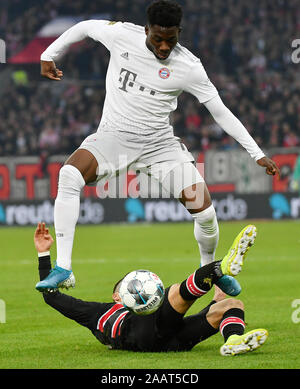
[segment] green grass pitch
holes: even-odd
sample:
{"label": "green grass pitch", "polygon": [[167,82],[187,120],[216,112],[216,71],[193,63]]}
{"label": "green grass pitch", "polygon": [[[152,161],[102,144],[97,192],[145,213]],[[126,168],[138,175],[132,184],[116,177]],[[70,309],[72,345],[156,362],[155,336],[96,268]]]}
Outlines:
{"label": "green grass pitch", "polygon": [[[35,290],[35,285],[38,280],[37,259],[33,244],[33,228],[1,228],[0,285],[0,298],[6,302],[6,323],[0,323],[0,369],[196,369],[300,369],[300,322],[300,314],[292,305],[293,301],[300,299],[299,267],[300,263],[300,221],[286,221],[270,222],[260,221],[255,223],[259,232],[255,244],[249,252],[242,273],[237,277],[243,287],[239,298],[245,303],[247,329],[266,328],[269,332],[269,338],[265,345],[255,352],[234,357],[223,357],[218,353],[223,341],[222,336],[218,334],[199,344],[191,352],[169,353],[139,353],[111,350],[102,345],[84,328],[64,317],[45,304],[40,293]],[[184,279],[199,266],[199,252],[193,234],[192,223],[170,224],[109,225],[77,227],[73,252],[73,270],[76,277],[76,288],[68,292],[78,298],[93,301],[110,301],[112,285],[126,272],[139,268],[150,269],[159,274],[166,286]],[[248,222],[222,222],[220,226],[220,239],[216,258],[221,258],[226,252],[236,235]],[[210,293],[195,303],[189,313],[195,313],[211,300],[214,291]],[[55,244],[51,251],[55,260]]]}

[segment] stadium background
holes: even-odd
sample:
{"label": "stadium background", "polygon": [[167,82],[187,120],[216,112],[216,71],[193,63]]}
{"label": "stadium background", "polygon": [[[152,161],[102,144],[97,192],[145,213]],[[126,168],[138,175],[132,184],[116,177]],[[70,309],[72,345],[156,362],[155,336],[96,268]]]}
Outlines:
{"label": "stadium background", "polygon": [[[226,104],[242,122],[257,142],[277,163],[281,169],[281,180],[271,179],[259,168],[242,148],[216,124],[206,109],[199,104],[193,96],[184,93],[179,99],[178,109],[172,116],[175,134],[180,137],[199,162],[204,164],[204,174],[220,220],[241,220],[247,218],[298,218],[300,214],[299,185],[300,174],[297,168],[300,142],[300,93],[299,64],[292,62],[293,43],[299,32],[299,8],[296,1],[266,1],[256,2],[215,0],[211,2],[181,1],[185,9],[181,42],[200,57],[212,81],[218,89]],[[37,0],[26,1],[14,0],[0,5],[0,35],[6,44],[7,64],[1,64],[0,81],[1,86],[0,129],[0,223],[10,225],[35,224],[41,217],[50,222],[49,212],[56,194],[56,187],[59,168],[68,155],[73,152],[85,137],[96,130],[100,119],[105,94],[104,81],[109,55],[105,47],[90,40],[73,46],[59,63],[65,74],[62,82],[54,83],[39,76],[39,58],[42,51],[67,28],[82,19],[99,18],[128,21],[140,24],[145,24],[144,9],[148,2],[143,0],[129,1],[123,0],[94,2],[49,0],[46,5]],[[129,203],[124,199],[115,201],[112,213],[111,201],[98,201],[95,190],[87,187],[83,192],[84,202],[79,223],[187,220],[182,208],[165,199],[160,201],[160,213],[147,212],[147,201],[136,200]],[[96,209],[98,217],[89,217]]]}
{"label": "stadium background", "polygon": [[[261,238],[252,262],[242,276],[243,295],[250,313],[247,320],[253,325],[264,325],[271,330],[272,338],[265,354],[257,354],[255,359],[241,359],[238,363],[226,360],[219,365],[215,355],[220,339],[199,346],[206,353],[167,357],[163,355],[159,361],[153,356],[113,356],[91,339],[87,344],[81,329],[54,315],[40,300],[33,289],[37,278],[32,241],[33,228],[21,228],[34,225],[42,219],[53,228],[53,205],[56,194],[58,173],[62,164],[87,135],[95,131],[100,119],[105,92],[104,82],[109,56],[104,47],[90,40],[73,46],[58,65],[64,72],[64,80],[58,83],[40,77],[39,57],[42,51],[67,28],[82,19],[101,18],[144,24],[146,0],[89,1],[79,0],[49,0],[45,2],[34,0],[0,1],[0,37],[6,44],[6,63],[0,63],[0,232],[2,246],[0,296],[7,304],[7,324],[0,327],[1,342],[0,367],[42,368],[99,367],[95,354],[101,355],[102,367],[113,368],[173,367],[192,368],[206,367],[299,368],[299,352],[294,341],[299,331],[299,313],[293,322],[291,304],[299,302],[299,275],[300,159],[300,63],[293,61],[293,41],[300,37],[300,9],[298,0],[266,0],[251,2],[245,0],[177,1],[185,7],[181,43],[201,58],[209,76],[226,104],[242,122],[265,152],[276,161],[282,171],[280,179],[267,176],[238,144],[216,125],[208,112],[191,95],[180,95],[177,111],[171,117],[176,136],[180,136],[200,164],[214,202],[221,227],[221,239],[217,253],[223,253],[246,219],[256,218]],[[169,283],[192,271],[199,260],[189,215],[177,201],[167,198],[99,199],[93,186],[83,189],[79,223],[93,226],[79,226],[76,231],[74,259],[79,285],[72,294],[92,301],[99,298],[99,272],[105,274],[105,282],[101,284],[101,293],[109,297],[112,282],[131,267],[150,267]],[[93,244],[101,236],[101,251]],[[52,349],[47,342],[49,337],[55,343]],[[80,352],[69,354],[70,346]],[[127,184],[135,177],[131,171]],[[18,285],[12,288],[12,278]],[[32,322],[32,308],[36,319]]]}

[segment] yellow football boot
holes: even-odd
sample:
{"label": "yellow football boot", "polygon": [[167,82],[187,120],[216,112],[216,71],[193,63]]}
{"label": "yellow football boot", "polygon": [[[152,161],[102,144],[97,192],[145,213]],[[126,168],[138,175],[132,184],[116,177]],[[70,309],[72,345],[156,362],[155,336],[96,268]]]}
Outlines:
{"label": "yellow football boot", "polygon": [[259,347],[264,344],[268,337],[268,331],[265,329],[256,329],[246,333],[242,335],[231,335],[227,340],[223,346],[221,346],[220,351],[221,355],[226,356],[232,356],[245,353],[256,350]]}
{"label": "yellow football boot", "polygon": [[255,225],[248,225],[238,234],[228,252],[221,262],[221,269],[224,275],[235,276],[241,271],[245,257],[249,249],[254,243],[257,234]]}

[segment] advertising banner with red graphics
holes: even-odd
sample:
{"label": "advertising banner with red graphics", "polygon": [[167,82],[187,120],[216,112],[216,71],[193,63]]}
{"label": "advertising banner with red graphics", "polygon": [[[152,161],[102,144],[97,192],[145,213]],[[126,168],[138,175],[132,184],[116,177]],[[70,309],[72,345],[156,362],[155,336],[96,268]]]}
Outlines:
{"label": "advertising banner with red graphics", "polygon": [[[239,158],[235,153],[211,152],[199,156],[199,170],[203,174],[211,195],[219,220],[239,220],[257,218],[265,218],[274,219],[291,218],[295,219],[300,217],[300,161],[299,154],[296,149],[289,153],[284,149],[275,150],[273,154],[269,153],[281,169],[281,175],[280,179],[267,176],[264,171],[242,152]],[[115,222],[171,222],[192,220],[187,210],[155,181],[151,181],[149,186],[149,177],[136,171],[129,170],[115,182],[111,180],[107,182],[101,182],[96,186],[85,186],[82,191],[79,224],[95,224]],[[59,172],[67,156],[53,156],[46,160],[41,157],[18,157],[14,158],[4,157],[0,158],[0,225],[34,225],[38,221],[43,220],[49,224],[53,224],[53,207],[57,192]]]}
{"label": "advertising banner with red graphics", "polygon": [[[197,168],[204,177],[210,193],[234,193],[245,194],[283,192],[299,193],[300,186],[299,182],[300,174],[296,174],[296,170],[300,171],[300,149],[294,149],[290,151],[286,149],[269,150],[268,155],[279,165],[281,172],[280,179],[271,177],[265,174],[265,170],[257,165],[246,152],[240,151],[210,151],[196,155]],[[59,171],[67,157],[63,156],[53,156],[46,160],[41,157],[0,157],[0,201],[17,200],[34,200],[55,199],[57,192],[57,187]],[[129,170],[127,176],[120,179],[119,186],[120,193],[114,195],[114,197],[128,197],[128,191],[136,185],[136,172]],[[104,182],[98,185],[98,194],[95,187],[86,186],[82,193],[82,198],[90,198],[103,197],[101,193],[108,190]],[[142,173],[139,178],[140,190],[133,191],[136,198],[143,188],[142,197],[148,197],[143,184],[147,176]],[[158,186],[150,189],[153,193],[149,196],[155,197],[160,190]],[[167,198],[167,192],[161,196]],[[108,198],[112,193],[106,193]],[[152,181],[151,185],[156,185]]]}
{"label": "advertising banner with red graphics", "polygon": [[291,149],[285,148],[274,149],[266,150],[266,155],[274,160],[280,169],[281,173],[280,178],[266,175],[265,170],[256,164],[256,162],[250,157],[248,153],[241,150],[221,151],[213,150],[198,154],[198,160],[204,164],[205,180],[211,193],[222,192],[231,192],[243,194],[249,193],[292,192],[299,192],[300,184],[300,173],[296,174],[300,169],[300,148],[295,148]]}

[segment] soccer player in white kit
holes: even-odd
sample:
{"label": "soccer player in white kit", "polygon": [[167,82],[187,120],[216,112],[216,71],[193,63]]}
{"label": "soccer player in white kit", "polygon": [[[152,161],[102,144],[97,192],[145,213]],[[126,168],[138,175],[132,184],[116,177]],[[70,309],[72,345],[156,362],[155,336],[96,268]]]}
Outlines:
{"label": "soccer player in white kit", "polygon": [[[54,219],[57,247],[57,259],[55,267],[46,279],[37,283],[36,290],[43,291],[63,286],[65,281],[73,277],[71,259],[75,228],[79,214],[81,189],[87,184],[95,182],[100,179],[113,177],[134,163],[142,164],[150,175],[160,182],[163,187],[169,187],[171,195],[178,198],[194,218],[194,235],[199,247],[202,266],[213,261],[219,237],[219,229],[215,211],[206,184],[194,164],[194,158],[175,135],[169,121],[170,113],[177,108],[177,98],[183,92],[188,92],[195,96],[209,111],[217,123],[244,147],[259,165],[266,168],[266,173],[270,175],[280,174],[276,164],[264,154],[242,124],[223,103],[215,87],[210,81],[200,60],[178,43],[181,28],[182,10],[178,4],[172,1],[157,0],[147,8],[147,26],[143,27],[128,23],[94,20],[80,22],[66,31],[41,54],[41,75],[53,80],[60,80],[63,75],[62,71],[56,68],[54,61],[60,57],[70,45],[89,37],[103,44],[110,52],[110,59],[106,79],[106,96],[101,120],[96,133],[87,137],[80,146],[68,159],[60,171],[57,196],[54,208]],[[241,289],[239,283],[232,277],[224,275],[216,285],[229,295],[238,295]]]}

